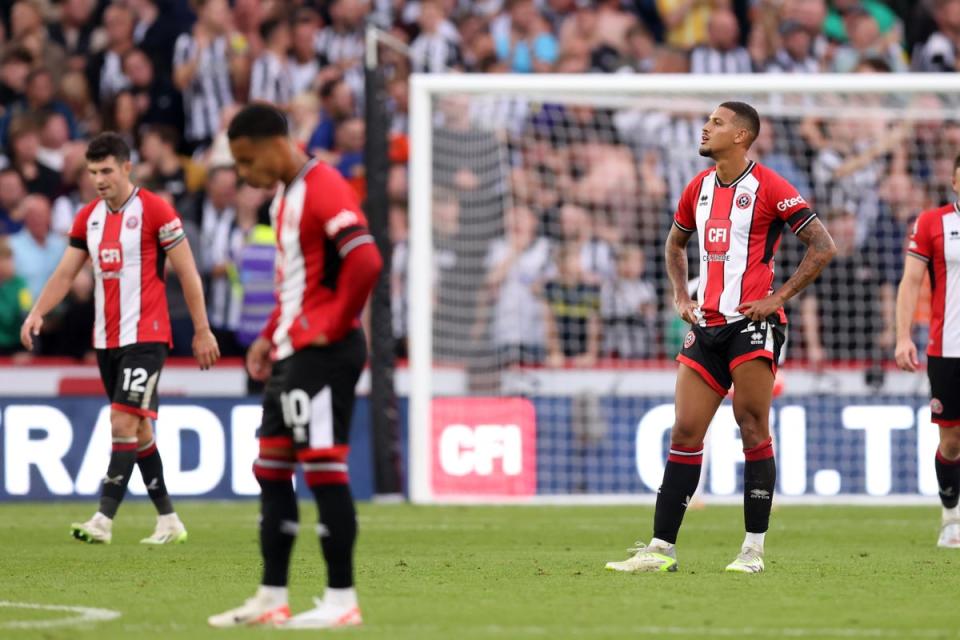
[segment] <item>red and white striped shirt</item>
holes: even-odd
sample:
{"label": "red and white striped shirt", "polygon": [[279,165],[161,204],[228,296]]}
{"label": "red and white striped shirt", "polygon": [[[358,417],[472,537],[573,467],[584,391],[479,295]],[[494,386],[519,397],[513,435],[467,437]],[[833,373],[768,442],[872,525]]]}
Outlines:
{"label": "red and white striped shirt", "polygon": [[[774,256],[779,245],[784,223],[797,233],[816,217],[798,191],[774,171],[752,161],[745,171],[728,186],[721,183],[714,168],[703,171],[687,185],[680,199],[673,223],[682,231],[698,234],[701,262],[698,293],[698,303],[708,327],[734,322],[745,317],[736,310],[742,304],[762,299],[771,293],[774,276]],[[781,321],[786,322],[786,316],[781,308],[779,312]]]}
{"label": "red and white striped shirt", "polygon": [[277,304],[261,335],[271,341],[275,348],[274,357],[280,360],[307,346],[321,334],[331,343],[338,341],[352,329],[359,327],[359,315],[378,277],[382,262],[353,189],[335,169],[312,158],[290,184],[279,188],[269,209],[277,240],[276,270],[275,275]]}
{"label": "red and white striped shirt", "polygon": [[136,188],[128,199],[116,212],[104,201],[97,198],[78,212],[69,236],[71,246],[87,251],[91,257],[95,276],[95,315],[93,346],[97,349],[117,348],[138,343],[157,342],[172,344],[172,340],[164,281],[165,253],[185,239],[181,221],[174,209],[160,197],[144,189]]}
{"label": "red and white striped shirt", "polygon": [[915,223],[908,247],[908,254],[927,263],[932,290],[930,336],[927,352],[931,356],[952,358],[960,356],[960,206],[956,203],[920,213]]}

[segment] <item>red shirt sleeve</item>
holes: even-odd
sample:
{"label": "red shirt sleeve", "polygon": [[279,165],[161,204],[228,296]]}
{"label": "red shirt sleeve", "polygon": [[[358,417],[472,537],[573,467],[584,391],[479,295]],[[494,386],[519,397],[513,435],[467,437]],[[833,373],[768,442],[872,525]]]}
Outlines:
{"label": "red shirt sleeve", "polygon": [[928,263],[933,258],[933,246],[931,225],[935,217],[929,212],[925,212],[920,214],[914,223],[912,231],[909,238],[907,253]]}
{"label": "red shirt sleeve", "polygon": [[367,225],[367,221],[350,186],[341,176],[331,169],[325,175],[319,192],[325,195],[315,210],[324,235],[335,247],[341,261],[336,287],[333,299],[319,310],[315,317],[310,317],[310,326],[317,327],[317,333],[323,334],[329,343],[342,338],[352,329],[374,286],[382,267],[382,259]]}
{"label": "red shirt sleeve", "polygon": [[175,210],[168,202],[152,193],[141,193],[144,204],[144,212],[145,224],[149,224],[151,230],[155,232],[161,246],[165,251],[169,251],[186,239],[181,219]]}
{"label": "red shirt sleeve", "polygon": [[696,216],[695,211],[696,199],[704,176],[701,174],[686,186],[680,198],[674,218],[674,224],[682,231],[688,233],[692,233],[696,231]]}
{"label": "red shirt sleeve", "polygon": [[88,251],[87,238],[87,223],[91,214],[99,200],[95,200],[82,208],[75,217],[69,236],[69,245],[84,251]]}
{"label": "red shirt sleeve", "polygon": [[815,212],[810,209],[809,205],[796,188],[779,175],[770,171],[766,177],[767,188],[765,194],[766,205],[772,209],[775,216],[786,223],[795,234],[799,232],[817,217]]}

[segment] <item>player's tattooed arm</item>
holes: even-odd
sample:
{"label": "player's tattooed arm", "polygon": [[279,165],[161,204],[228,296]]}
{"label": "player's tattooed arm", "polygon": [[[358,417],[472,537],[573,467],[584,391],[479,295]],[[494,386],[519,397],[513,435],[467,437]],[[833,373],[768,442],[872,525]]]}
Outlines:
{"label": "player's tattooed arm", "polygon": [[679,228],[675,223],[671,228],[665,246],[665,260],[667,273],[673,287],[675,307],[681,318],[692,325],[698,321],[696,315],[697,307],[696,302],[692,300],[687,290],[688,273],[687,252],[687,245],[692,234]]}
{"label": "player's tattooed arm", "polygon": [[808,223],[796,236],[807,246],[807,250],[798,268],[782,287],[777,291],[777,295],[785,302],[795,296],[815,280],[826,266],[833,258],[837,251],[834,241],[819,219],[815,219]]}

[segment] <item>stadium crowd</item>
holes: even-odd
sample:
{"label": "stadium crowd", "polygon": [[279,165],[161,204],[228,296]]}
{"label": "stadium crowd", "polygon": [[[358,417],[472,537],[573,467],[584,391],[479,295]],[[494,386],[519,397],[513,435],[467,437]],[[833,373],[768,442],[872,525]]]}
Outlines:
{"label": "stadium crowd", "polygon": [[[887,73],[954,71],[960,63],[960,0],[316,0],[6,0],[0,8],[0,355],[17,354],[19,321],[55,267],[77,208],[97,195],[83,167],[84,140],[107,128],[121,133],[136,151],[136,181],[172,202],[181,214],[206,282],[210,316],[225,355],[241,355],[267,314],[272,241],[267,210],[271,194],[238,182],[223,132],[233,113],[248,100],[269,100],[288,112],[294,137],[305,149],[331,163],[364,195],[363,53],[365,24],[370,20],[409,48],[382,48],[391,117],[390,226],[394,249],[392,287],[398,353],[404,354],[407,209],[407,92],[410,73],[452,70],[473,73]],[[706,165],[696,151],[705,111],[612,108],[491,101],[474,103],[452,97],[441,102],[435,137],[436,347],[440,359],[467,361],[477,354],[494,355],[499,363],[589,366],[604,358],[637,359],[672,357],[685,331],[673,315],[659,254],[682,185]],[[841,252],[822,280],[793,309],[792,359],[884,361],[893,349],[893,299],[908,222],[923,208],[949,202],[960,129],[941,98],[925,95],[921,118],[905,121],[788,116],[766,119],[753,155],[798,186],[824,218]],[[67,301],[45,327],[38,353],[87,358],[92,315],[92,277],[79,278]],[[176,356],[189,351],[191,323],[174,277],[169,282]],[[800,252],[786,241],[783,274]]]}

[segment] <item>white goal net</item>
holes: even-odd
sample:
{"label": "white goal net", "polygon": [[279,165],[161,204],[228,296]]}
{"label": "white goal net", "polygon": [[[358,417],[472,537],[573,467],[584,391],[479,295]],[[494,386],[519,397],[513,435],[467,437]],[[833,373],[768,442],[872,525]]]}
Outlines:
{"label": "white goal net", "polygon": [[[751,102],[762,115],[761,133],[752,150],[753,158],[780,173],[811,203],[835,239],[840,253],[818,282],[788,305],[789,337],[771,420],[779,458],[779,495],[813,498],[870,496],[888,499],[937,494],[932,460],[938,433],[929,422],[925,376],[898,373],[892,365],[894,300],[909,224],[921,210],[956,200],[950,184],[960,146],[960,83],[956,77],[870,75],[852,76],[535,76],[415,76],[411,96],[410,259],[406,274],[411,379],[409,425],[411,497],[416,501],[548,499],[651,499],[659,485],[673,413],[674,358],[687,329],[674,313],[661,250],[682,188],[709,162],[696,152],[704,119],[720,101],[733,99]],[[739,498],[742,456],[738,433],[727,401],[711,427],[704,487],[708,496]],[[785,228],[776,266],[778,285],[797,265],[804,248]],[[921,351],[926,344],[927,303],[921,302],[914,335]],[[695,241],[691,243],[690,276],[700,273]]]}

